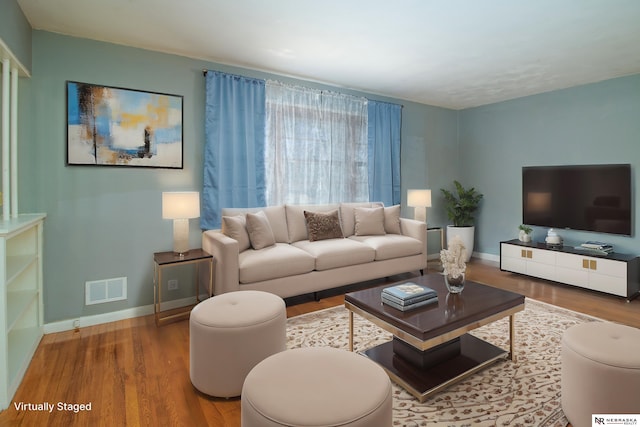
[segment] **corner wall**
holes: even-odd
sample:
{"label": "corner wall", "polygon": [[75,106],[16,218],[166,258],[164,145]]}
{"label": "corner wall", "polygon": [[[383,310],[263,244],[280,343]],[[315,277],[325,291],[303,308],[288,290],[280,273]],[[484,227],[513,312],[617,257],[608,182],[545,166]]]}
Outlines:
{"label": "corner wall", "polygon": [[[460,111],[460,175],[464,185],[474,185],[484,196],[476,227],[476,252],[499,255],[499,241],[517,238],[517,228],[522,220],[521,195],[521,166],[540,165],[627,163],[632,165],[632,189],[637,205],[640,180],[640,75],[635,75]],[[640,212],[635,208],[634,235],[630,237],[576,231],[558,230],[567,245],[577,245],[587,240],[598,240],[613,243],[617,252],[640,254],[640,241],[637,236],[640,225]],[[534,227],[534,240],[544,240],[547,228]]]}

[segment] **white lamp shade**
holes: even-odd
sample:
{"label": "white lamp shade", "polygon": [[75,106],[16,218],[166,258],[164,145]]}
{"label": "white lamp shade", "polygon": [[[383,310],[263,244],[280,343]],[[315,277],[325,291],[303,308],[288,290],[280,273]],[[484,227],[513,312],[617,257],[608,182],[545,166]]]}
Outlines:
{"label": "white lamp shade", "polygon": [[431,189],[409,189],[407,193],[408,206],[413,207],[431,207]]}
{"label": "white lamp shade", "polygon": [[200,215],[200,203],[199,192],[162,192],[162,217],[165,219],[181,219],[198,218]]}

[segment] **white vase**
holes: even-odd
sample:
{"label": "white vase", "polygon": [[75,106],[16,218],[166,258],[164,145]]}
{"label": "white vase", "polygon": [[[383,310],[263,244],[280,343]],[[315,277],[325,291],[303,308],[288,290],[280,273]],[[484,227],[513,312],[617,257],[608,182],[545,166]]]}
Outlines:
{"label": "white vase", "polygon": [[531,235],[522,230],[520,230],[519,235],[519,240],[523,242],[527,243],[531,242]]}
{"label": "white vase", "polygon": [[475,227],[474,226],[462,227],[458,227],[449,225],[447,228],[447,247],[449,246],[449,242],[456,236],[460,237],[467,251],[467,258],[465,259],[465,263],[469,261],[473,252]]}

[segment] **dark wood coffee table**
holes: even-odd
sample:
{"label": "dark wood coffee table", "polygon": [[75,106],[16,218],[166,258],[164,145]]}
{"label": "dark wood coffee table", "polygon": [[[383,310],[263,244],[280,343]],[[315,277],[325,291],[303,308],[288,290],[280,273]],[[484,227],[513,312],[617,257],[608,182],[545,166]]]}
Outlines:
{"label": "dark wood coffee table", "polygon": [[[514,314],[524,309],[524,296],[519,294],[468,281],[462,293],[457,295],[448,293],[442,274],[430,274],[412,279],[346,294],[345,305],[349,312],[349,349],[353,352],[353,313],[359,315],[394,335],[391,341],[367,350],[363,354],[380,364],[394,381],[402,386],[422,402],[435,393],[452,384],[498,361],[510,357],[515,360],[514,345],[515,341]],[[384,288],[408,281],[414,282],[435,289],[438,294],[438,303],[421,308],[403,312],[382,303],[380,294]],[[472,330],[500,319],[510,316],[509,331],[509,352],[467,333]]]}

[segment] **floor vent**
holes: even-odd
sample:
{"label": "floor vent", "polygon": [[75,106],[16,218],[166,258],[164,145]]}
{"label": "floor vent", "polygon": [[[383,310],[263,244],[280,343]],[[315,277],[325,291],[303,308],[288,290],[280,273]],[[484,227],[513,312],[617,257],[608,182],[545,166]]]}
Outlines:
{"label": "floor vent", "polygon": [[102,280],[90,281],[85,282],[85,305],[91,305],[127,299],[127,278],[125,277]]}

